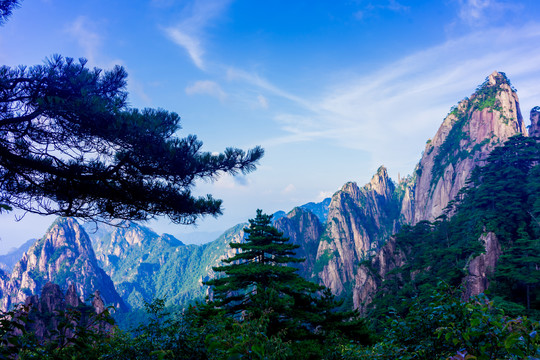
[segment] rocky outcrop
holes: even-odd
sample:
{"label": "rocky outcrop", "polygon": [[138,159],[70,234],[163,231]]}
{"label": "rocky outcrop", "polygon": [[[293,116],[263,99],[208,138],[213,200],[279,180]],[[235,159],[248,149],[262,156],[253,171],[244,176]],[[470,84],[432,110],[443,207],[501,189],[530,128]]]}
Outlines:
{"label": "rocky outcrop", "polygon": [[385,244],[368,262],[368,264],[360,266],[356,275],[355,281],[355,285],[352,292],[353,304],[354,308],[363,311],[367,305],[373,301],[373,297],[382,284],[383,280],[387,279],[389,272],[404,265],[406,261],[406,257],[404,253],[396,247],[396,243],[395,238],[391,237]]}
{"label": "rocky outcrop", "polygon": [[532,136],[536,137],[540,137],[540,107],[537,106],[532,109],[530,113],[530,121],[531,123],[529,131],[529,135]]}
{"label": "rocky outcrop", "polygon": [[[371,197],[365,196],[367,187],[362,191],[353,183],[346,184],[341,191],[335,194],[331,203],[327,229],[319,247],[318,258],[325,266],[319,276],[322,282],[337,294],[344,293],[351,297],[355,307],[361,309],[371,301],[375,293],[391,270],[406,263],[406,254],[396,250],[394,241],[390,236],[403,224],[415,224],[424,220],[432,221],[443,214],[445,208],[465,185],[472,170],[484,161],[493,148],[502,144],[510,137],[519,133],[526,133],[519,107],[518,96],[503,73],[493,72],[471,97],[460,102],[445,119],[433,139],[429,140],[422,157],[413,175],[400,182],[394,189],[390,179],[374,178],[370,187],[375,190]],[[467,281],[469,294],[474,294],[486,289],[489,269],[494,269],[494,263],[499,255],[491,234],[485,242],[487,247],[486,253],[471,261]],[[531,112],[531,134],[536,132],[539,127],[540,108]],[[395,217],[396,199],[399,216]],[[373,201],[374,197],[378,197],[378,201]]]}
{"label": "rocky outcrop", "polygon": [[302,208],[296,207],[290,213],[274,222],[274,226],[280,231],[284,233],[284,236],[289,238],[291,243],[300,246],[296,252],[296,257],[306,259],[303,263],[299,264],[299,274],[305,278],[309,278],[313,276],[313,270],[315,265],[319,241],[323,231],[323,227],[318,216],[313,213]]}
{"label": "rocky outcrop", "polygon": [[389,178],[385,167],[380,167],[370,182],[361,189],[353,182],[345,184],[341,190],[335,193],[330,204],[327,224],[318,247],[315,271],[323,284],[338,295],[356,288],[355,280],[357,275],[359,263],[364,260],[382,245],[387,238],[399,228],[401,212],[401,200],[393,182]]}
{"label": "rocky outcrop", "polygon": [[115,289],[113,283],[109,277],[98,265],[89,237],[81,226],[73,218],[59,218],[52,225],[45,236],[39,240],[25,253],[20,261],[15,266],[8,280],[4,282],[2,289],[3,294],[1,307],[4,311],[16,304],[23,302],[28,297],[39,293],[47,282],[54,282],[67,289],[72,284],[77,292],[85,298],[89,297],[96,290],[100,290],[105,302],[122,310],[127,308]]}
{"label": "rocky outcrop", "polygon": [[38,341],[49,340],[58,340],[57,337],[62,337],[64,342],[77,336],[76,329],[90,329],[102,332],[110,332],[112,329],[112,325],[104,319],[99,319],[95,316],[104,313],[103,301],[99,296],[99,290],[95,295],[92,302],[92,306],[86,305],[77,295],[74,284],[70,285],[65,295],[61,291],[60,286],[49,282],[44,285],[41,291],[41,296],[33,295],[26,298],[24,305],[15,310],[15,318],[25,317],[29,320],[24,322],[24,327],[26,331],[35,335]]}
{"label": "rocky outcrop", "polygon": [[464,288],[463,296],[465,300],[473,296],[475,296],[486,291],[489,285],[489,276],[492,275],[495,270],[498,260],[502,253],[500,244],[495,234],[491,232],[481,235],[480,239],[484,245],[485,252],[472,259],[469,263],[467,268],[468,274],[463,280]]}
{"label": "rocky outcrop", "polygon": [[443,210],[465,184],[473,168],[482,162],[495,146],[500,145],[513,135],[526,132],[521,114],[517,95],[504,74],[495,72],[490,75],[486,81],[471,97],[460,102],[458,106],[448,115],[432,140],[428,142],[417,170],[417,179],[414,197],[414,223],[424,220],[431,221],[443,214]]}

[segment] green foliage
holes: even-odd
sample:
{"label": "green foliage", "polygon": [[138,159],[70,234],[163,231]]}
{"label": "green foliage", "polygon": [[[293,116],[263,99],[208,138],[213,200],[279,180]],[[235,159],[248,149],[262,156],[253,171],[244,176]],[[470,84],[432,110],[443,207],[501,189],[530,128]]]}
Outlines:
{"label": "green foliage", "polygon": [[540,264],[540,226],[538,222],[540,185],[539,174],[540,144],[533,139],[515,135],[505,145],[494,149],[483,166],[474,170],[466,187],[448,207],[445,214],[434,222],[420,222],[414,226],[404,226],[395,236],[396,246],[407,258],[406,264],[389,273],[371,306],[370,313],[378,330],[382,331],[382,321],[392,306],[400,316],[405,316],[411,307],[401,299],[416,298],[420,301],[428,302],[428,296],[438,282],[442,280],[453,286],[459,286],[467,272],[469,262],[485,249],[479,240],[481,235],[491,232],[497,237],[503,251],[490,283],[490,290],[501,307],[512,314],[526,314],[537,318],[540,307],[540,279],[538,271]]}
{"label": "green foliage", "polygon": [[471,141],[468,131],[464,127],[468,122],[474,111],[481,111],[487,108],[491,110],[495,110],[499,112],[505,123],[509,121],[502,113],[500,101],[496,98],[501,90],[501,85],[506,84],[511,86],[510,82],[504,73],[500,73],[495,79],[496,84],[490,84],[487,77],[485,82],[477,88],[475,92],[469,99],[466,99],[461,103],[462,107],[454,107],[449,115],[453,115],[456,119],[452,125],[450,131],[435,156],[433,161],[431,189],[435,187],[438,181],[444,174],[445,169],[451,164],[455,164],[481,150],[484,145],[490,142],[489,138],[483,141],[483,142],[474,146],[470,151],[464,149]]}
{"label": "green foliage", "polygon": [[0,67],[0,150],[0,203],[34,213],[79,217],[87,220],[110,221],[117,219],[147,220],[163,214],[176,223],[192,223],[202,215],[217,215],[221,213],[221,201],[210,196],[194,197],[190,191],[199,179],[212,179],[223,173],[247,173],[255,169],[255,165],[263,154],[262,148],[256,147],[246,152],[232,147],[217,155],[201,151],[202,143],[193,134],[181,139],[176,135],[180,127],[180,116],[161,109],[134,109],[128,107],[126,87],[127,73],[120,65],[109,71],[87,68],[85,58],[78,61],[56,55],[40,66],[11,68],[6,66]]}
{"label": "green foliage", "polygon": [[23,305],[11,311],[0,313],[0,359],[32,359],[55,360],[90,359],[97,359],[109,353],[115,342],[113,334],[107,330],[113,322],[108,309],[97,315],[90,306],[83,306],[76,308],[70,308],[50,314],[40,315],[46,317],[49,321],[54,322],[55,326],[47,329],[49,336],[40,340],[32,330],[31,326],[36,320],[32,307],[28,305]]}
{"label": "green foliage", "polygon": [[512,318],[508,317],[483,295],[465,302],[460,299],[462,293],[444,283],[439,283],[435,289],[427,295],[426,299],[414,299],[404,300],[411,309],[405,317],[393,311],[386,319],[385,330],[376,345],[366,348],[350,345],[341,348],[344,359],[398,359],[402,360],[423,359],[427,360],[440,359],[512,359],[537,358],[540,354],[540,338],[537,333],[540,325],[524,317]]}
{"label": "green foliage", "polygon": [[323,287],[302,278],[296,273],[297,269],[286,264],[304,261],[294,257],[294,251],[298,246],[289,243],[289,239],[271,225],[271,217],[258,210],[256,218],[250,221],[250,227],[244,230],[247,236],[244,242],[230,244],[231,247],[240,250],[236,255],[223,261],[227,264],[213,269],[226,275],[212,280],[206,283],[214,288],[214,301],[208,305],[221,310],[240,323],[246,319],[250,319],[260,326],[264,324],[266,336],[274,340],[276,336],[291,342],[310,339],[320,348],[324,338],[334,334],[339,334],[345,338],[368,344],[370,339],[365,323],[356,311],[340,312],[336,310],[342,303],[337,302],[331,292]]}

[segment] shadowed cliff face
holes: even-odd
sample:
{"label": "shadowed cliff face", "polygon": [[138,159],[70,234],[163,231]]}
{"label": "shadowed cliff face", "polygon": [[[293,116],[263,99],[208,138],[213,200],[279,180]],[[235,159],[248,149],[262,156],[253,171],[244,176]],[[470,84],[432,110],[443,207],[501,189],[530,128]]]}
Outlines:
{"label": "shadowed cliff face", "polygon": [[399,228],[403,198],[406,191],[397,192],[394,184],[389,178],[385,168],[381,167],[373,177],[370,183],[361,188],[355,183],[347,183],[333,196],[330,204],[327,224],[318,247],[316,264],[314,269],[322,283],[329,288],[336,294],[349,293],[355,286],[354,282],[360,262],[379,248],[386,239]]}
{"label": "shadowed cliff face", "polygon": [[317,251],[319,244],[319,240],[323,232],[323,227],[319,220],[318,216],[309,211],[299,208],[295,208],[290,213],[274,222],[274,226],[280,231],[284,233],[284,236],[288,237],[293,244],[301,246],[296,250],[296,257],[305,259],[304,263],[298,264],[300,275],[308,279],[312,277],[316,259]]}
{"label": "shadowed cliff face", "polygon": [[432,221],[443,213],[443,210],[465,184],[473,168],[482,162],[495,146],[499,146],[512,136],[517,134],[526,132],[521,114],[517,95],[503,74],[495,72],[489,76],[487,81],[469,98],[462,101],[445,119],[433,139],[427,144],[417,171],[417,179],[414,196],[415,203],[413,223],[424,220]]}
{"label": "shadowed cliff face", "polygon": [[540,107],[537,106],[532,109],[530,113],[530,119],[531,123],[530,128],[530,136],[539,137],[540,137]]}
{"label": "shadowed cliff face", "polygon": [[113,305],[120,309],[125,309],[125,305],[116,291],[110,278],[98,265],[89,237],[74,219],[68,218],[59,218],[50,228],[45,236],[39,240],[24,254],[22,258],[15,266],[9,278],[2,285],[3,295],[1,307],[5,310],[18,303],[22,302],[29,296],[38,294],[47,282],[53,282],[66,289],[69,284],[73,284],[79,294],[86,298],[93,294],[95,290],[99,290],[108,305]]}

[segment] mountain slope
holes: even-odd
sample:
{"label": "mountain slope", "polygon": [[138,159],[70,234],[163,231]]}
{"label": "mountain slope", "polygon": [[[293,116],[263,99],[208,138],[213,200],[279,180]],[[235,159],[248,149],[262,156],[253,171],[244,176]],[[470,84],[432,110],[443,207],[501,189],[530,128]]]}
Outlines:
{"label": "mountain slope", "polygon": [[75,286],[77,292],[84,298],[91,296],[95,291],[99,290],[105,302],[110,305],[114,305],[121,310],[126,308],[124,303],[116,291],[113,283],[109,277],[99,266],[88,236],[82,227],[73,218],[59,218],[51,226],[44,237],[35,242],[17,263],[9,277],[5,277],[1,284],[3,296],[1,300],[1,308],[5,310],[16,304],[24,301],[27,296],[39,294],[43,286],[48,282],[56,283],[66,290],[70,283]]}
{"label": "mountain slope", "polygon": [[428,142],[417,170],[417,179],[415,193],[414,223],[424,220],[433,220],[442,214],[443,210],[465,184],[475,166],[482,163],[493,149],[503,143],[510,137],[519,133],[526,133],[519,105],[518,97],[504,73],[493,72],[474,94],[459,103],[445,119],[432,140]]}
{"label": "mountain slope", "polygon": [[0,268],[8,272],[12,271],[13,268],[17,262],[21,259],[23,255],[37,240],[35,239],[30,239],[17,248],[4,255],[0,255]]}

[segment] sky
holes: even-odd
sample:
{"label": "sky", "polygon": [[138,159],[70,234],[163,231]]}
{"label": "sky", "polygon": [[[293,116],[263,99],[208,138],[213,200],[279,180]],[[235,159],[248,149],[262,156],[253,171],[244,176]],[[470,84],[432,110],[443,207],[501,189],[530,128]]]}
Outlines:
{"label": "sky", "polygon": [[[150,0],[145,1],[109,0],[76,1],[66,0],[24,0],[6,24],[0,28],[0,65],[12,66],[41,64],[53,54],[87,59],[90,66],[109,69],[118,64],[127,69],[130,106],[138,108],[162,108],[178,113],[182,117],[180,137],[194,133],[204,144],[203,151],[220,152],[230,146],[245,149],[260,145],[266,150],[256,171],[245,176],[223,176],[216,181],[199,183],[193,192],[201,195],[210,194],[223,200],[223,216],[199,219],[196,227],[174,225],[165,218],[146,223],[158,233],[168,232],[180,239],[217,233],[255,216],[256,208],[271,213],[329,197],[348,181],[355,181],[361,186],[369,181],[379,166],[384,165],[394,180],[412,173],[429,138],[433,136],[452,106],[469,95],[495,70],[505,72],[518,92],[523,116],[528,126],[530,109],[540,103],[540,2],[536,0],[352,0],[348,1]],[[16,211],[0,215],[0,254],[33,237],[41,237],[55,218],[25,214]]]}

